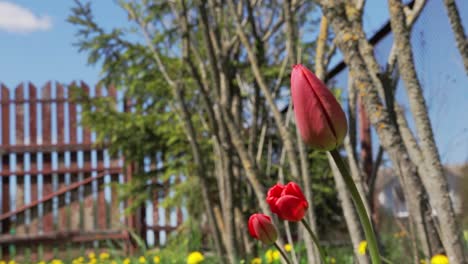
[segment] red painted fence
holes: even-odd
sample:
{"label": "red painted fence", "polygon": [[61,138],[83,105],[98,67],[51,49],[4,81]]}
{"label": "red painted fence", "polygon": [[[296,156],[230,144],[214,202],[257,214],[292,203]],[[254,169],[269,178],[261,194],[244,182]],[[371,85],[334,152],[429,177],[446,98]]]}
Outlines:
{"label": "red painted fence", "polygon": [[[165,209],[162,222],[157,199],[148,202],[146,206],[151,206],[153,213],[148,215],[145,206],[134,216],[124,216],[123,211],[128,201],[118,201],[116,186],[109,183],[123,183],[131,178],[132,171],[130,167],[124,168],[123,157],[114,158],[110,157],[105,147],[95,144],[95,137],[92,132],[80,125],[81,107],[79,103],[71,101],[68,86],[49,82],[39,89],[32,84],[21,84],[12,90],[1,84],[0,103],[1,132],[0,143],[0,245],[1,259],[13,258],[17,259],[46,260],[66,254],[73,255],[75,251],[108,247],[110,242],[131,249],[131,240],[127,230],[132,229],[145,239],[147,232],[154,232],[154,245],[161,245],[160,236],[165,236],[167,232],[174,230],[182,221],[181,209],[173,210]],[[118,100],[117,91],[112,87],[106,89],[102,87],[91,88],[82,82],[79,87],[94,97],[105,96],[113,98],[118,108],[124,100]],[[166,220],[175,215],[176,224]],[[151,168],[156,166],[156,160],[152,160]]]}

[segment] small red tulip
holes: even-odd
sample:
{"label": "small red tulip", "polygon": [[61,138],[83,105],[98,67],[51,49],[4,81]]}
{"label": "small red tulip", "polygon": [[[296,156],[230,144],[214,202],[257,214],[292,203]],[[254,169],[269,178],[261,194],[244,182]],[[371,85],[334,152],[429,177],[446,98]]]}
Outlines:
{"label": "small red tulip", "polygon": [[267,198],[266,200],[269,205],[272,212],[278,215],[281,219],[296,222],[302,220],[308,207],[308,203],[301,189],[295,182],[290,182],[284,186],[280,184],[277,184],[270,188],[267,194]]}
{"label": "small red tulip", "polygon": [[347,131],[347,122],[345,114],[342,108],[336,99],[323,82],[319,79],[310,71],[302,65],[299,64],[294,66],[291,76],[291,90],[296,122],[298,128],[305,143],[318,150],[332,150],[338,147],[342,143]]}
{"label": "small red tulip", "polygon": [[277,232],[275,227],[271,221],[271,219],[269,216],[262,214],[254,214],[249,217],[248,226],[250,234],[253,238],[257,239],[268,245],[274,243],[277,239]]}

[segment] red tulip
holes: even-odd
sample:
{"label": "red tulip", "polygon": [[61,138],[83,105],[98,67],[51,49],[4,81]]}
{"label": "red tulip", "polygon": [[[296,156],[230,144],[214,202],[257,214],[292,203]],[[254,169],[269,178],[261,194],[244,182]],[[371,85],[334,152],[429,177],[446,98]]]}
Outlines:
{"label": "red tulip", "polygon": [[323,82],[319,79],[310,71],[302,65],[299,64],[294,66],[291,76],[291,90],[297,126],[305,143],[316,149],[323,150],[331,150],[336,148],[342,143],[347,131],[347,122],[345,114],[339,103]]}
{"label": "red tulip", "polygon": [[270,188],[267,194],[267,198],[266,200],[269,205],[272,212],[278,215],[281,219],[296,222],[302,220],[308,207],[308,203],[301,189],[295,182],[290,182],[286,185],[277,184]]}
{"label": "red tulip", "polygon": [[271,219],[269,216],[262,214],[254,214],[250,216],[248,223],[249,232],[252,237],[261,241],[266,244],[273,244],[277,239],[277,232],[275,227],[271,221]]}

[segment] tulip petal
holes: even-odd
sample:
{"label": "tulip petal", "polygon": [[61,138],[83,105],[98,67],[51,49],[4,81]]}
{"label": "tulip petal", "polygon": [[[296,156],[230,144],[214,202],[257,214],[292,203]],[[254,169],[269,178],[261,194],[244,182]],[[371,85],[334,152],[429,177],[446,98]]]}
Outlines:
{"label": "tulip petal", "polygon": [[334,96],[322,82],[311,72],[305,67],[301,65],[295,65],[291,77],[291,90],[297,126],[305,143],[317,149],[328,150],[336,148],[342,141],[347,131],[347,126],[346,117],[340,105]]}
{"label": "tulip petal", "polygon": [[278,183],[278,184],[275,185],[268,190],[266,201],[269,204],[270,208],[270,209],[273,213],[278,214],[278,209],[276,206],[276,202],[281,195],[282,191],[284,190],[284,186],[283,185]]}
{"label": "tulip petal", "polygon": [[271,218],[267,217],[268,220],[260,218],[256,219],[258,220],[254,222],[255,229],[258,230],[258,236],[262,241],[263,242],[267,244],[273,243],[277,238],[277,234],[276,230],[272,224],[270,219]]}
{"label": "tulip petal", "polygon": [[294,182],[289,182],[285,187],[283,190],[281,195],[291,195],[296,196],[296,197],[305,201],[306,201],[306,199],[299,185]]}
{"label": "tulip petal", "polygon": [[266,244],[270,244],[277,240],[277,233],[276,229],[272,223],[270,217],[266,215],[262,214],[253,214],[249,219],[248,226],[250,235],[254,238],[259,240]]}
{"label": "tulip petal", "polygon": [[255,218],[257,214],[252,214],[254,215],[251,215],[248,222],[248,226],[249,232],[252,237],[257,239],[258,237],[256,232],[254,228],[254,224]]}
{"label": "tulip petal", "polygon": [[284,195],[277,201],[276,206],[278,207],[280,214],[278,214],[281,219],[295,222],[299,221],[303,218],[308,207],[308,203],[304,200],[292,195]]}

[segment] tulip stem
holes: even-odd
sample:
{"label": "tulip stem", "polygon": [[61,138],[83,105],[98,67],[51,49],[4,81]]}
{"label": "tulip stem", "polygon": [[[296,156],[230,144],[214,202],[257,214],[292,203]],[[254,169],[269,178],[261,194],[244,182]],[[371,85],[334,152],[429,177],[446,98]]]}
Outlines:
{"label": "tulip stem", "polygon": [[277,243],[278,242],[274,242],[274,245],[278,251],[279,251],[283,258],[286,262],[288,264],[292,264],[291,262],[284,251],[282,249]]}
{"label": "tulip stem", "polygon": [[363,226],[364,231],[368,244],[369,252],[371,257],[372,263],[377,264],[381,264],[381,260],[376,238],[374,231],[365,207],[361,196],[342,158],[338,151],[335,149],[330,151],[329,151],[335,162],[339,170],[355,204],[361,223]]}
{"label": "tulip stem", "polygon": [[301,221],[302,223],[305,227],[311,237],[317,248],[319,252],[321,260],[322,263],[326,263],[326,256],[325,252],[321,246],[318,239],[315,235],[310,226],[303,218]]}

